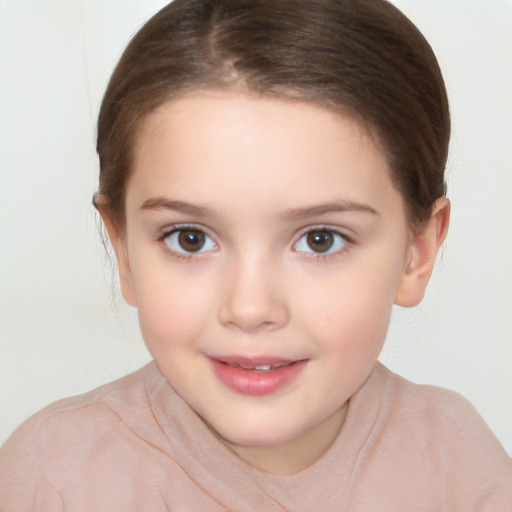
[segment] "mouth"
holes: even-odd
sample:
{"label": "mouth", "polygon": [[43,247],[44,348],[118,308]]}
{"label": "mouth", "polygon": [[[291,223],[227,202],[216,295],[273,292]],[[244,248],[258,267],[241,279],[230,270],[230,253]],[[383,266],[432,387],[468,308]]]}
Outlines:
{"label": "mouth", "polygon": [[234,356],[236,357],[222,357],[216,358],[219,362],[234,368],[240,368],[244,370],[249,370],[267,372],[280,368],[291,365],[297,362],[296,360],[284,360],[272,358],[249,358]]}
{"label": "mouth", "polygon": [[245,395],[258,396],[270,394],[287,385],[303,371],[307,363],[308,359],[294,360],[288,360],[272,358],[249,358],[236,356],[230,357],[219,357],[210,357],[215,374],[221,382],[232,390]]}

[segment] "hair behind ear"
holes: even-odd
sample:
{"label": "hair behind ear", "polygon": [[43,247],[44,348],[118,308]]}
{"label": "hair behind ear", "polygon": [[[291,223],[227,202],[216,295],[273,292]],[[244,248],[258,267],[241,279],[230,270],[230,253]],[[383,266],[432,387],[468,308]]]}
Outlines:
{"label": "hair behind ear", "polygon": [[130,265],[127,250],[125,237],[121,229],[115,221],[114,217],[107,198],[102,194],[96,194],[93,199],[93,203],[99,213],[111,244],[114,250],[117,262],[119,275],[121,291],[123,297],[128,304],[135,307],[136,303]]}

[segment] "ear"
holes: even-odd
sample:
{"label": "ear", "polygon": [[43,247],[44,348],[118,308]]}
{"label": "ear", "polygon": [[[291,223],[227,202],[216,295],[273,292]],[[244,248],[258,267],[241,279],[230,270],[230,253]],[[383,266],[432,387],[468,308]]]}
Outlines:
{"label": "ear", "polygon": [[406,267],[395,297],[395,304],[405,307],[412,307],[420,303],[424,296],[426,288],[432,273],[437,253],[447,234],[450,214],[450,202],[445,196],[437,200],[434,206],[432,215],[413,236],[409,246]]}
{"label": "ear", "polygon": [[94,197],[93,203],[100,215],[115,253],[118,266],[122,296],[129,305],[136,307],[136,303],[132,275],[128,255],[126,244],[126,239],[124,235],[117,224],[114,220],[108,201],[103,195],[100,194]]}

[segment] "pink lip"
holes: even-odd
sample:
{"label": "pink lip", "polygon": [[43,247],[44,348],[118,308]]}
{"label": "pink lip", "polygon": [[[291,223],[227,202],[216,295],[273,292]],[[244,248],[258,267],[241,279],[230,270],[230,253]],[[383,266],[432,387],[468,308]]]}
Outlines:
{"label": "pink lip", "polygon": [[[251,396],[260,396],[270,394],[276,391],[296,378],[306,366],[307,360],[302,360],[294,361],[272,358],[251,358],[235,356],[223,357],[211,357],[210,359],[214,372],[221,382],[234,391],[243,394]],[[247,366],[260,366],[268,364],[277,365],[286,364],[286,366],[281,366],[269,371],[265,371],[249,369],[244,369],[233,365]]]}
{"label": "pink lip", "polygon": [[281,359],[273,357],[256,357],[234,356],[214,356],[211,358],[216,360],[229,365],[252,366],[259,366],[268,364],[277,365],[285,364],[290,363],[295,361],[291,359]]}

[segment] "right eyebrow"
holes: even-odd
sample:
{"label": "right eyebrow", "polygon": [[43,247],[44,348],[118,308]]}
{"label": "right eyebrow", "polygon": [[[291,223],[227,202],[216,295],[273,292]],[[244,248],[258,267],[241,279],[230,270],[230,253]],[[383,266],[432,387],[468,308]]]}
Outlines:
{"label": "right eyebrow", "polygon": [[217,217],[218,215],[216,211],[208,208],[181,201],[168,199],[163,197],[156,197],[144,201],[140,208],[142,210],[170,210],[197,217]]}

